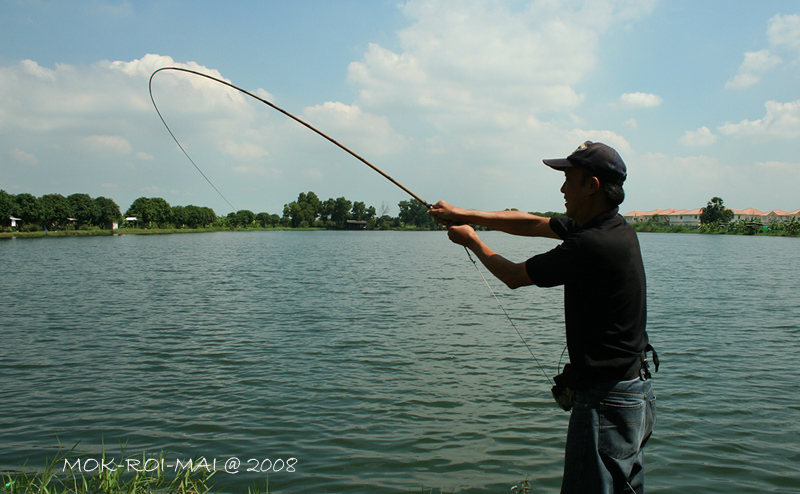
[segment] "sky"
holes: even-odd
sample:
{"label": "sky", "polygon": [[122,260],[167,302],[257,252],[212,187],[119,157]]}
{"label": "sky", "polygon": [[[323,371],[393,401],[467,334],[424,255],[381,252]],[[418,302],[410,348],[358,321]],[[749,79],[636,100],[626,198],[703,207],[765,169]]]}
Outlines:
{"label": "sky", "polygon": [[[565,157],[586,140],[603,142],[617,149],[629,169],[621,212],[700,208],[717,195],[732,209],[797,210],[800,205],[800,4],[793,0],[492,0],[350,0],[236,1],[4,0],[0,6],[0,188],[11,194],[83,193],[113,198],[124,212],[137,197],[162,197],[172,205],[209,206],[222,216],[232,209],[182,153],[158,117],[147,90],[151,73],[165,66],[188,68],[221,78],[267,100],[320,129],[432,204],[442,199],[458,206],[487,210],[563,211],[562,174],[543,165],[541,159]],[[339,148],[260,102],[209,80],[164,70],[153,77],[153,95],[167,123],[197,165],[234,208],[279,214],[301,192],[314,191],[321,199],[345,197],[394,215],[409,195]]]}

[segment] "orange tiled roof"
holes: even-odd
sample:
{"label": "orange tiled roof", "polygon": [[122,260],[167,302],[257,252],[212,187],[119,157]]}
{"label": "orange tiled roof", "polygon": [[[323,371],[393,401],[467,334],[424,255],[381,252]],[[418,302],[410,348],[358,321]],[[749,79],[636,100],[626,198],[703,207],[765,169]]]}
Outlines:
{"label": "orange tiled roof", "polygon": [[[696,208],[691,210],[670,208],[671,209],[658,209],[647,212],[643,212],[638,210],[622,215],[626,217],[647,217],[656,215],[697,215],[702,214],[702,208]],[[800,209],[789,212],[781,210],[773,210],[767,213],[754,208],[748,208],[741,210],[732,210],[735,215],[746,216],[766,216],[772,213],[779,216],[795,216],[800,215]]]}
{"label": "orange tiled roof", "polygon": [[762,211],[758,210],[754,208],[746,208],[748,209],[740,210],[733,210],[734,214],[738,215],[759,216],[763,216],[767,214]]}

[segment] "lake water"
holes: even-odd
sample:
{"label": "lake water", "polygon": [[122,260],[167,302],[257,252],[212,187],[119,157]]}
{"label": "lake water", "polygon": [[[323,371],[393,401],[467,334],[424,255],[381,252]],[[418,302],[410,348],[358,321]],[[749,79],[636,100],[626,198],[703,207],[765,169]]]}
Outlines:
{"label": "lake water", "polygon": [[[109,457],[118,457],[122,441],[128,454],[167,452],[168,466],[202,456],[219,467],[232,456],[242,460],[237,474],[218,472],[213,483],[222,492],[239,492],[268,479],[271,492],[506,492],[527,477],[537,493],[558,492],[568,416],[554,405],[547,382],[462,249],[450,243],[442,232],[230,232],[186,235],[22,239],[0,240],[0,256],[4,262],[0,286],[2,350],[0,363],[0,471],[42,466],[63,447],[79,446],[72,457],[90,469],[104,444]],[[650,335],[663,363],[654,380],[658,401],[658,424],[646,452],[647,490],[662,493],[794,493],[800,491],[800,309],[798,303],[800,239],[643,233],[640,237],[648,278]],[[564,347],[562,290],[526,288],[511,292],[490,279],[506,309],[549,375],[556,375]],[[557,244],[547,239],[521,239],[490,231],[481,235],[501,253],[520,261]]]}

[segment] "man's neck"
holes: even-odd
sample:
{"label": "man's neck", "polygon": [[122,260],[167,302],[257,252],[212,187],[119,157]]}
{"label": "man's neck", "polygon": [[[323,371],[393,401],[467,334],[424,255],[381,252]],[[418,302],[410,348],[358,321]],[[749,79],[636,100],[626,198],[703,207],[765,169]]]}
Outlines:
{"label": "man's neck", "polygon": [[572,219],[576,221],[580,227],[589,222],[597,216],[614,208],[615,206],[610,205],[607,201],[603,201],[595,204],[577,217]]}

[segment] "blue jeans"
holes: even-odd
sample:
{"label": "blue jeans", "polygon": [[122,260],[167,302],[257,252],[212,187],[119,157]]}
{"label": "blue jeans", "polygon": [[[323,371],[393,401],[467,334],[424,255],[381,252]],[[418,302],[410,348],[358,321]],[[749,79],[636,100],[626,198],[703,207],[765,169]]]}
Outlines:
{"label": "blue jeans", "polygon": [[656,419],[656,406],[650,380],[637,377],[632,380],[599,384],[587,389],[577,391],[570,419],[567,437],[562,494],[644,494],[644,464],[643,449],[652,432]]}

